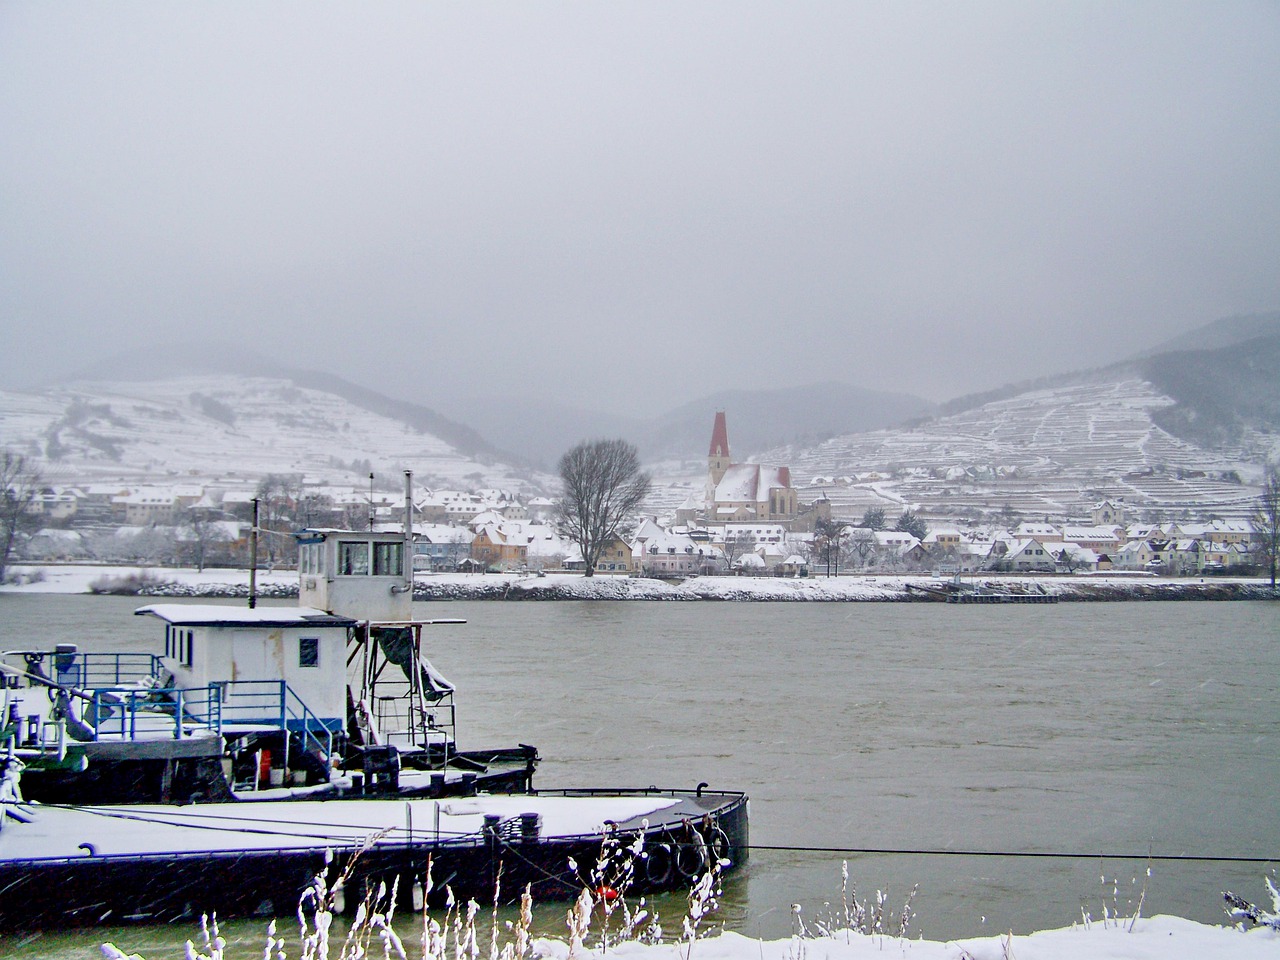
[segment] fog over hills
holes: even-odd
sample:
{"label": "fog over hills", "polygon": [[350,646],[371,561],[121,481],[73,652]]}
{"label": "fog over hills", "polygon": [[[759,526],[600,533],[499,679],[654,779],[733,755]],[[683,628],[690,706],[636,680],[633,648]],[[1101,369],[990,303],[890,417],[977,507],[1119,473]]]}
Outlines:
{"label": "fog over hills", "polygon": [[553,490],[555,460],[572,443],[595,436],[621,436],[638,444],[657,477],[651,511],[660,512],[701,493],[711,421],[716,410],[727,410],[733,457],[790,465],[804,500],[825,495],[847,516],[877,504],[892,512],[909,503],[937,516],[978,518],[1002,510],[1028,515],[1071,515],[1102,496],[1123,497],[1137,509],[1152,511],[1209,510],[1234,516],[1245,512],[1263,465],[1280,457],[1280,313],[1226,319],[1170,341],[1173,351],[1150,352],[1107,367],[1000,387],[933,408],[922,399],[828,382],[805,387],[745,389],[712,394],[659,416],[624,418],[529,399],[450,404],[449,416],[403,397],[430,394],[431,382],[357,384],[325,372],[291,369],[262,356],[222,347],[188,345],[112,358],[51,388],[0,393],[0,443],[35,457],[53,482],[255,479],[266,473],[302,473],[334,483],[364,483],[371,469],[388,483],[410,468],[423,486],[500,487],[528,492]]}
{"label": "fog over hills", "polygon": [[473,426],[495,445],[552,470],[560,454],[584,438],[621,436],[636,444],[645,460],[653,461],[705,455],[711,423],[717,410],[732,411],[737,426],[736,441],[745,454],[784,444],[810,444],[838,434],[888,427],[933,411],[934,405],[921,398],[907,394],[868,390],[837,381],[792,387],[765,387],[717,392],[655,416],[620,416],[612,413],[539,400],[536,389],[529,397],[469,398],[462,402],[444,402],[450,415]]}

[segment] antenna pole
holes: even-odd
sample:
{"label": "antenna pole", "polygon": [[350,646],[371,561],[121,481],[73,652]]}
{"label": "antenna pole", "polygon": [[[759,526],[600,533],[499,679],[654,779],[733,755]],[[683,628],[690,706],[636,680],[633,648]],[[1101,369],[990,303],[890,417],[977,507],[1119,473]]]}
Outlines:
{"label": "antenna pole", "polygon": [[413,517],[414,505],[412,491],[412,471],[405,470],[404,532],[403,563],[405,589],[412,595],[414,579],[413,554]]}
{"label": "antenna pole", "polygon": [[249,592],[248,605],[250,609],[256,608],[256,576],[259,530],[259,509],[260,501],[255,497],[252,501],[253,507],[253,519],[251,531],[250,550]]}

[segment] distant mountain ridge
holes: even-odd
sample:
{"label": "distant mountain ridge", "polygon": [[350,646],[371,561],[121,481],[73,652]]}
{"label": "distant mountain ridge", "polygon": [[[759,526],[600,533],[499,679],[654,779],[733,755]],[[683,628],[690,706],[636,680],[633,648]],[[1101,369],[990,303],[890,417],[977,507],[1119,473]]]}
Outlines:
{"label": "distant mountain ridge", "polygon": [[363,487],[374,472],[384,488],[399,489],[402,471],[412,469],[420,486],[457,489],[500,488],[514,491],[543,492],[550,478],[490,455],[487,448],[463,450],[431,430],[430,413],[322,375],[290,377],[223,373],[199,375],[182,374],[131,381],[78,381],[31,392],[0,391],[0,442],[34,458],[49,482],[63,484],[107,483],[127,486],[180,483],[251,489],[266,474],[298,474],[317,484]]}
{"label": "distant mountain ridge", "polygon": [[1148,381],[1173,400],[1174,404],[1153,414],[1153,421],[1176,437],[1211,448],[1239,443],[1249,430],[1280,433],[1280,311],[1224,318],[1182,335],[1124,361],[1098,368],[1024,381],[956,398],[939,406],[936,416],[947,417],[1038,390],[1051,390],[1076,384],[1139,377]]}
{"label": "distant mountain ridge", "polygon": [[333,393],[372,413],[402,421],[420,432],[432,434],[469,456],[529,466],[528,458],[499,449],[474,429],[419,403],[394,397],[327,372],[301,368],[281,363],[264,356],[221,344],[201,344],[185,343],[158,347],[144,353],[124,353],[76,371],[65,380],[66,385],[81,382],[144,382],[168,379],[180,375],[203,376],[219,374],[287,379],[300,386]]}
{"label": "distant mountain ridge", "polygon": [[1161,354],[1191,351],[1216,350],[1233,346],[1261,337],[1280,335],[1280,311],[1229,316],[1201,326],[1141,351],[1130,359],[1139,360]]}
{"label": "distant mountain ridge", "polygon": [[527,397],[468,398],[464,407],[455,408],[454,416],[463,416],[493,442],[551,470],[562,453],[581,440],[600,437],[621,437],[637,445],[645,462],[704,457],[715,413],[722,409],[729,414],[733,455],[744,458],[784,443],[815,443],[837,434],[887,427],[933,411],[932,403],[910,394],[870,390],[839,382],[827,382],[795,387],[729,390],[713,393],[651,417],[617,415],[610,412]]}

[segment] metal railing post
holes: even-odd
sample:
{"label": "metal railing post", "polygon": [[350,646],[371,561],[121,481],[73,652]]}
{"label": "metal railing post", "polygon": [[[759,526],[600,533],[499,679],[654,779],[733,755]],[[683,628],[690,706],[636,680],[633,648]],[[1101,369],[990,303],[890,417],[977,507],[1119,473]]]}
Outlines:
{"label": "metal railing post", "polygon": [[280,688],[280,719],[284,742],[284,755],[283,762],[285,775],[288,775],[290,744],[291,739],[288,726],[286,695],[288,690],[287,683],[283,680],[279,682]]}

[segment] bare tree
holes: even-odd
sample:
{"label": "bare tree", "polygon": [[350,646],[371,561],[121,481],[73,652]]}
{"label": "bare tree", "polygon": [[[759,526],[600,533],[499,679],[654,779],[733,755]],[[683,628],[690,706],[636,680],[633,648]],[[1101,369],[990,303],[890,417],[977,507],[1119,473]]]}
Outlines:
{"label": "bare tree", "polygon": [[1262,492],[1258,498],[1250,519],[1253,529],[1253,551],[1258,561],[1258,566],[1268,570],[1271,588],[1275,590],[1278,559],[1280,552],[1280,472],[1273,468],[1267,473]]}
{"label": "bare tree", "polygon": [[256,492],[260,505],[259,527],[263,534],[262,543],[265,548],[265,559],[270,570],[278,563],[288,563],[296,560],[296,543],[292,535],[298,527],[296,517],[298,504],[302,494],[302,476],[295,474],[273,474],[266,475],[259,483]]}
{"label": "bare tree", "polygon": [[24,456],[5,449],[0,456],[0,583],[4,582],[9,562],[19,534],[30,522],[32,518],[29,509],[39,491],[41,480],[40,472],[29,464]]}
{"label": "bare tree", "polygon": [[581,549],[586,577],[593,576],[602,550],[608,540],[617,534],[622,523],[637,510],[649,492],[651,482],[648,474],[641,471],[638,450],[622,439],[584,441],[567,452],[559,460],[559,472],[564,488],[560,508],[560,518],[564,533]]}
{"label": "bare tree", "polygon": [[175,528],[175,536],[178,541],[179,554],[195,565],[198,571],[203,571],[218,532],[217,524],[210,517],[206,510],[190,507],[183,511]]}
{"label": "bare tree", "polygon": [[858,559],[860,566],[865,567],[876,555],[878,548],[878,543],[873,530],[864,526],[853,530],[849,544],[850,554]]}
{"label": "bare tree", "polygon": [[842,521],[820,517],[815,523],[813,543],[816,553],[816,562],[825,562],[827,576],[833,576],[833,565],[835,575],[838,576],[840,557],[847,535],[848,524]]}

